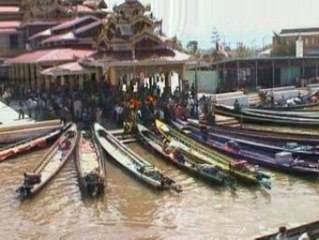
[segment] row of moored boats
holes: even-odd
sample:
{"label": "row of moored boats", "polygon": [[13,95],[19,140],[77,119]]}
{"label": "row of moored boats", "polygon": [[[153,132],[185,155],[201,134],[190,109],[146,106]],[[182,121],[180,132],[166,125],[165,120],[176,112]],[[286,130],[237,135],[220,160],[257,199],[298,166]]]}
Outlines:
{"label": "row of moored boats", "polygon": [[[261,170],[259,166],[263,166],[282,171],[307,176],[319,176],[319,163],[314,160],[319,153],[316,146],[318,140],[314,137],[307,140],[295,134],[285,135],[266,133],[236,128],[228,128],[220,126],[207,126],[192,120],[185,122],[180,120],[172,121],[169,125],[156,119],[156,128],[150,129],[138,124],[138,133],[137,138],[148,147],[153,150],[163,158],[194,175],[202,178],[209,182],[235,190],[240,182],[252,184],[267,190],[271,189],[271,175]],[[51,146],[31,172],[24,173],[23,184],[16,190],[21,199],[29,198],[38,192],[59,172],[71,156],[74,156],[80,187],[83,193],[90,196],[96,196],[103,193],[106,185],[106,165],[105,156],[112,158],[133,175],[150,186],[159,189],[170,189],[178,192],[182,192],[182,187],[173,179],[165,174],[146,159],[138,155],[126,146],[124,142],[114,135],[112,131],[107,130],[100,125],[96,123],[91,131],[79,131],[75,123],[69,123],[63,126],[54,121],[43,123],[35,123],[20,129],[4,128],[0,130],[0,144],[4,145],[0,150],[0,162],[31,150]],[[289,144],[283,145],[286,141],[297,141]],[[270,136],[270,142],[265,140],[265,136]],[[10,142],[5,136],[11,135]]]}

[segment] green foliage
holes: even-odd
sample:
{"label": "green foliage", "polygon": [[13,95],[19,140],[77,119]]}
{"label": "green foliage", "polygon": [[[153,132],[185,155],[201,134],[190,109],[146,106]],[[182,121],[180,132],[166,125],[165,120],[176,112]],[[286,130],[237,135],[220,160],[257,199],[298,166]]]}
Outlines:
{"label": "green foliage", "polygon": [[236,53],[237,57],[242,58],[246,57],[250,57],[256,55],[256,51],[253,49],[246,46],[242,43],[238,43],[237,46]]}
{"label": "green foliage", "polygon": [[187,52],[193,55],[195,55],[198,51],[198,42],[194,40],[190,41],[189,41],[186,46]]}

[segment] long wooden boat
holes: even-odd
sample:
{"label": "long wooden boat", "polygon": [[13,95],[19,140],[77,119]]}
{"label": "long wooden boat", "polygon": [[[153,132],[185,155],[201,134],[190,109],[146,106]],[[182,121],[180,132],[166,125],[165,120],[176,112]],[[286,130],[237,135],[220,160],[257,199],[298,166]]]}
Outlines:
{"label": "long wooden boat", "polygon": [[55,142],[43,157],[39,164],[37,165],[31,173],[24,173],[24,182],[17,190],[18,197],[22,200],[33,196],[39,192],[47,183],[51,181],[56,174],[60,171],[67,161],[73,152],[77,143],[78,136],[76,124],[72,124]]}
{"label": "long wooden boat", "polygon": [[245,107],[244,110],[245,112],[250,113],[254,113],[265,114],[274,116],[293,117],[302,118],[319,119],[319,112],[317,111],[287,111],[281,110],[283,111],[278,111],[262,109],[249,108]]}
{"label": "long wooden boat", "polygon": [[224,138],[220,136],[211,135],[204,140],[203,136],[200,132],[192,131],[189,134],[193,139],[209,146],[218,151],[238,159],[246,159],[249,163],[266,167],[285,172],[295,174],[301,174],[304,176],[319,176],[319,163],[314,163],[304,160],[293,158],[292,154],[288,152],[280,152],[276,153],[275,157],[271,157],[256,151],[252,148],[248,148],[244,145],[232,139]]}
{"label": "long wooden boat", "polygon": [[319,145],[319,139],[317,135],[302,134],[294,133],[283,133],[271,131],[259,130],[249,129],[219,125],[212,125],[212,126],[201,124],[198,120],[194,119],[187,119],[187,122],[177,120],[183,124],[187,124],[191,127],[199,128],[205,127],[208,131],[224,135],[231,136],[235,136],[242,137],[248,139],[267,140],[271,142],[281,143],[288,142],[296,142],[299,144]]}
{"label": "long wooden boat", "polygon": [[99,148],[95,141],[94,134],[90,131],[81,131],[79,135],[79,141],[76,148],[76,158],[75,158],[77,173],[79,181],[80,187],[83,193],[88,196],[93,197],[103,194],[105,189],[106,171],[105,162],[102,154],[100,154]]}
{"label": "long wooden boat", "polygon": [[43,136],[35,138],[28,139],[17,143],[8,145],[2,148],[0,148],[0,162],[2,162],[8,159],[13,157],[33,150],[47,147],[50,144],[59,137],[64,130],[65,130],[69,127],[71,123],[69,123],[61,129],[58,129]]}
{"label": "long wooden boat", "polygon": [[169,140],[175,139],[176,140],[187,147],[189,152],[193,149],[192,154],[196,157],[202,161],[206,163],[213,164],[230,173],[240,180],[249,183],[257,184],[261,186],[266,189],[271,189],[271,178],[269,175],[262,172],[258,169],[252,166],[247,165],[245,161],[238,161],[225,155],[213,150],[210,148],[192,139],[183,133],[176,130],[164,123],[156,119],[156,124],[157,128],[162,135]]}
{"label": "long wooden boat", "polygon": [[235,111],[233,107],[217,104],[215,106],[215,113],[218,114],[236,118],[239,121],[245,123],[253,123],[273,125],[279,125],[299,127],[309,127],[314,128],[319,126],[319,119],[307,118],[288,117],[271,115],[256,113],[242,111],[240,112]]}
{"label": "long wooden boat", "polygon": [[212,183],[231,187],[233,189],[237,186],[234,178],[224,171],[214,165],[210,164],[199,163],[198,160],[191,156],[181,153],[180,147],[173,147],[177,144],[172,141],[170,144],[167,142],[162,143],[161,138],[159,137],[144,126],[138,124],[138,130],[143,142],[149,146],[165,159],[177,166],[191,173],[196,176],[200,177]]}
{"label": "long wooden boat", "polygon": [[[288,240],[294,240],[299,239],[300,236],[305,233],[308,233],[308,235],[311,235],[310,239],[318,239],[319,237],[319,221],[315,221],[310,223],[299,226],[293,228],[287,229],[286,234]],[[274,233],[259,237],[255,238],[255,240],[275,240],[278,233],[277,231],[276,233]]]}
{"label": "long wooden boat", "polygon": [[312,102],[302,104],[290,105],[283,105],[285,106],[276,105],[272,106],[268,105],[260,105],[255,108],[258,109],[270,110],[277,111],[288,111],[308,109],[314,108],[319,106],[319,101],[311,103]]}
{"label": "long wooden boat", "polygon": [[94,125],[94,131],[98,141],[104,150],[115,160],[123,167],[129,171],[133,175],[137,177],[144,182],[149,185],[158,189],[164,190],[168,189],[172,189],[180,193],[182,190],[181,186],[176,183],[173,179],[169,177],[164,175],[161,171],[151,164],[144,159],[139,156],[127,147],[108,131],[101,126],[97,122]]}
{"label": "long wooden boat", "polygon": [[[284,151],[293,153],[294,156],[298,156],[302,158],[311,160],[316,161],[319,155],[319,146],[317,145],[300,144],[296,142],[288,142],[282,141],[281,143],[277,143],[269,140],[265,135],[264,138],[255,138],[237,135],[235,135],[229,132],[218,133],[214,131],[210,131],[210,129],[207,129],[207,133],[210,137],[218,140],[223,142],[232,141],[239,143],[241,145],[251,149],[252,150],[257,150],[267,155],[273,155],[276,153]],[[174,125],[179,124],[185,127],[187,127],[193,132],[198,134],[202,132],[201,129],[188,124],[187,122],[177,121]]]}
{"label": "long wooden boat", "polygon": [[39,137],[49,133],[58,129],[60,129],[64,126],[57,120],[52,120],[50,121],[38,122],[16,126],[12,126],[0,127],[0,144],[8,144],[17,142],[32,138]]}

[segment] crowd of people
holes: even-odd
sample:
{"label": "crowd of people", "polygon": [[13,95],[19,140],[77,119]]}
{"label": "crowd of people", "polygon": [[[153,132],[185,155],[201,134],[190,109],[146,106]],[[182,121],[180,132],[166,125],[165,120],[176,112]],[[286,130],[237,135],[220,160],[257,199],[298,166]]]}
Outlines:
{"label": "crowd of people", "polygon": [[168,122],[176,118],[180,119],[197,118],[203,114],[207,115],[210,122],[214,122],[214,115],[211,107],[212,99],[208,98],[204,96],[200,99],[195,98],[194,86],[189,87],[187,86],[182,89],[177,88],[172,92],[167,88],[160,89],[159,84],[154,84],[153,86],[141,85],[138,89],[127,87],[123,90],[123,85],[113,86],[109,86],[105,80],[95,84],[89,83],[83,87],[82,91],[71,89],[66,86],[52,86],[49,91],[41,91],[28,89],[22,94],[13,87],[7,86],[1,96],[3,100],[17,110],[19,119],[29,117],[39,121],[43,120],[60,119],[63,121],[70,121],[81,122],[88,125],[96,121],[101,123],[103,119],[108,119],[111,115],[119,127],[124,127],[130,130],[134,129],[138,121],[148,126],[153,124],[156,117]]}

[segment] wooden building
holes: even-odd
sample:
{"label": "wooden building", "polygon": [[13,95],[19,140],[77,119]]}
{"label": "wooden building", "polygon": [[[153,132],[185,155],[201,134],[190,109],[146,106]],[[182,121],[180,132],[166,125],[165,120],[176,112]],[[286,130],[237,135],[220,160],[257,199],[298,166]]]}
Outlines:
{"label": "wooden building", "polygon": [[298,40],[302,41],[302,56],[319,56],[319,28],[317,27],[313,27],[311,28],[300,28],[282,29],[279,33],[275,33],[273,37],[273,48],[275,49],[278,45],[283,44],[288,47],[291,46],[294,50],[296,47],[296,43]]}
{"label": "wooden building", "polygon": [[[180,80],[180,90],[186,73],[186,63],[191,56],[171,48],[171,41],[162,32],[162,22],[155,19],[149,6],[145,6],[136,0],[127,0],[115,8],[113,12],[109,12],[106,16],[101,18],[93,14],[69,19],[45,28],[30,35],[30,27],[26,32],[30,51],[15,57],[7,61],[10,66],[10,79],[22,88],[44,88],[49,89],[53,83],[75,87],[83,88],[83,82],[88,81],[98,82],[105,79],[112,85],[124,84],[128,86],[144,84],[144,79],[149,78],[148,86],[158,81],[165,81],[165,86],[170,87],[170,77],[172,72],[178,73]],[[33,22],[27,21],[24,26],[30,26]],[[60,20],[57,16],[54,21]],[[61,8],[56,7],[56,12]],[[90,0],[85,3],[94,1]]]}

